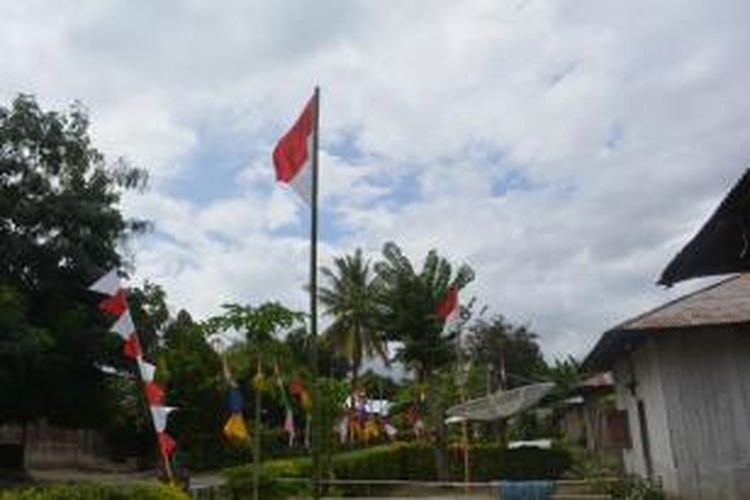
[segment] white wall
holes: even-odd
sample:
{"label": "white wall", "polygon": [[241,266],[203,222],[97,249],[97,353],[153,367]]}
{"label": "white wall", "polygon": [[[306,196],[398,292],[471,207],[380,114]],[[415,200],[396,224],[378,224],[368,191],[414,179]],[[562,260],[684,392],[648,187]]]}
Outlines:
{"label": "white wall", "polygon": [[[645,406],[647,431],[652,464],[653,479],[661,482],[667,492],[677,492],[677,478],[673,458],[666,406],[663,391],[661,367],[658,349],[653,340],[649,340],[632,352],[632,360],[627,357],[621,358],[614,367],[615,388],[618,408],[627,410],[629,427],[632,444],[632,449],[622,452],[626,471],[646,477],[647,471],[638,415],[637,403],[640,398]],[[632,379],[631,370],[634,374],[636,383],[634,396],[627,385]]]}
{"label": "white wall", "polygon": [[631,378],[631,362],[628,356],[623,356],[616,362],[613,370],[618,408],[627,410],[633,448],[623,452],[626,471],[646,477],[646,471],[637,410],[637,398],[644,400],[653,466],[654,478],[661,481],[666,492],[683,499],[750,499],[750,328],[717,327],[712,329],[666,330],[652,333],[649,340],[632,352],[632,365],[637,383],[635,398],[627,386]]}
{"label": "white wall", "polygon": [[663,369],[663,382],[669,417],[675,459],[682,498],[741,499],[750,498],[750,330],[726,327],[691,331],[689,335],[672,334],[663,336],[659,343]]}

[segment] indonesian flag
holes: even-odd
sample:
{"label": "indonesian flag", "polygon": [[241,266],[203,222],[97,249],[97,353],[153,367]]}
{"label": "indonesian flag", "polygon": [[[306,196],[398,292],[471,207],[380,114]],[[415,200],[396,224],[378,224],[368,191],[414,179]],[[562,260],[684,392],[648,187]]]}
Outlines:
{"label": "indonesian flag", "polygon": [[459,317],[460,307],[457,287],[450,287],[448,290],[442,301],[438,304],[437,313],[438,317],[447,324],[455,322]]}
{"label": "indonesian flag", "polygon": [[312,169],[314,128],[315,124],[315,96],[309,100],[302,113],[292,127],[278,142],[273,152],[273,161],[275,168],[277,180],[289,184],[308,205],[312,205],[312,182],[313,176]]}

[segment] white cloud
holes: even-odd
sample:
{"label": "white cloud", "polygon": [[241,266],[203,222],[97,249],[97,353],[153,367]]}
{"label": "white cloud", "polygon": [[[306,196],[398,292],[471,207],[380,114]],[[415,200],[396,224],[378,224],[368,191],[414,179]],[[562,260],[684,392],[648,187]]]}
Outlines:
{"label": "white cloud", "polygon": [[[664,292],[653,285],[661,269],[709,213],[721,195],[749,163],[750,70],[742,63],[750,47],[747,3],[564,1],[477,2],[414,2],[387,5],[380,2],[99,2],[82,7],[79,3],[6,2],[0,6],[0,51],[5,55],[0,94],[6,100],[16,91],[37,92],[45,105],[58,106],[79,97],[90,107],[96,141],[109,153],[128,157],[152,170],[156,179],[150,194],[127,197],[127,212],[153,219],[157,233],[135,243],[139,275],[165,284],[173,303],[202,315],[213,313],[221,302],[278,298],[304,309],[303,285],[307,277],[305,208],[285,189],[273,185],[269,156],[274,141],[296,116],[315,83],[323,86],[321,194],[325,207],[323,258],[361,246],[375,254],[386,239],[396,240],[417,260],[431,247],[476,267],[478,279],[469,291],[514,320],[528,322],[541,334],[547,354],[582,353],[607,326],[694,286]],[[208,127],[238,150],[234,171],[213,166],[211,144],[202,141],[200,127]],[[168,188],[174,180],[189,181],[197,162],[228,189],[205,199],[200,180],[176,194]]]}

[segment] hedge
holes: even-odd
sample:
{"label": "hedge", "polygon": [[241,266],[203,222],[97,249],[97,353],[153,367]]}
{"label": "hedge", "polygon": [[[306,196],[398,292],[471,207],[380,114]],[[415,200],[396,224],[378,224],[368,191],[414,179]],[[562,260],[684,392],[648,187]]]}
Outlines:
{"label": "hedge", "polygon": [[62,484],[0,491],[0,500],[129,500],[133,499],[152,500],[188,500],[188,496],[176,487],[160,484],[105,484],[89,483],[85,484]]}
{"label": "hedge", "polygon": [[[433,447],[416,443],[393,443],[334,455],[331,464],[331,476],[337,479],[371,479],[436,480]],[[526,448],[508,450],[496,445],[482,445],[471,448],[471,480],[476,481],[489,481],[503,479],[536,479],[560,477],[571,465],[570,453],[560,448],[545,450]],[[278,478],[311,478],[312,466],[310,457],[264,462],[261,468],[261,487],[264,498],[283,498],[288,495],[299,495],[309,492],[309,483],[277,481]],[[224,470],[229,488],[235,498],[244,498],[252,492],[252,464]],[[460,449],[453,447],[450,451],[449,472],[451,481],[463,480],[463,463]],[[340,486],[339,492],[345,494],[356,493],[357,487]]]}

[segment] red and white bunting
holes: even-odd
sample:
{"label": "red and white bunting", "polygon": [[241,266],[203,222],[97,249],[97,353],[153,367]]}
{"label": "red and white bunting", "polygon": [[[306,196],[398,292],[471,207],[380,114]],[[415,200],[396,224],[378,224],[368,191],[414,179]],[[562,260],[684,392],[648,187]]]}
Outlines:
{"label": "red and white bunting", "polygon": [[127,341],[131,336],[135,334],[135,327],[130,314],[129,310],[125,310],[119,317],[110,330],[111,331],[118,334],[122,339]]}
{"label": "red and white bunting", "polygon": [[100,302],[99,307],[102,311],[116,316],[120,316],[128,309],[125,292],[121,287],[113,296],[106,298]]}
{"label": "red and white bunting", "polygon": [[153,382],[156,368],[153,364],[146,361],[140,356],[137,360],[140,374],[141,378],[144,383]]}
{"label": "red and white bunting", "polygon": [[131,359],[136,360],[140,357],[142,357],[142,352],[139,340],[137,333],[134,330],[127,339],[123,345],[123,354]]}
{"label": "red and white bunting", "polygon": [[151,406],[155,405],[159,405],[163,402],[164,396],[164,391],[154,382],[149,382],[144,385],[144,389],[148,401]]}
{"label": "red and white bunting", "polygon": [[159,445],[162,455],[166,458],[170,457],[173,453],[175,449],[176,445],[175,441],[170,435],[165,432],[158,432],[157,435]]}
{"label": "red and white bunting", "polygon": [[99,303],[99,310],[119,317],[110,330],[124,339],[123,348],[123,354],[137,362],[139,373],[142,380],[145,394],[149,403],[152,420],[157,437],[160,451],[165,461],[165,467],[171,478],[171,470],[169,466],[169,458],[174,452],[176,444],[173,438],[165,432],[168,416],[175,408],[162,405],[164,398],[164,390],[154,382],[154,378],[156,367],[144,359],[138,335],[129,310],[125,293],[121,286],[117,271],[113,269],[94,283],[89,290],[110,296]]}
{"label": "red and white bunting", "polygon": [[112,269],[89,287],[89,290],[106,295],[113,296],[117,293],[120,288],[120,280],[117,274],[117,269]]}
{"label": "red and white bunting", "polygon": [[164,432],[166,428],[168,415],[177,408],[173,407],[159,405],[152,405],[150,409],[155,430],[159,433]]}

